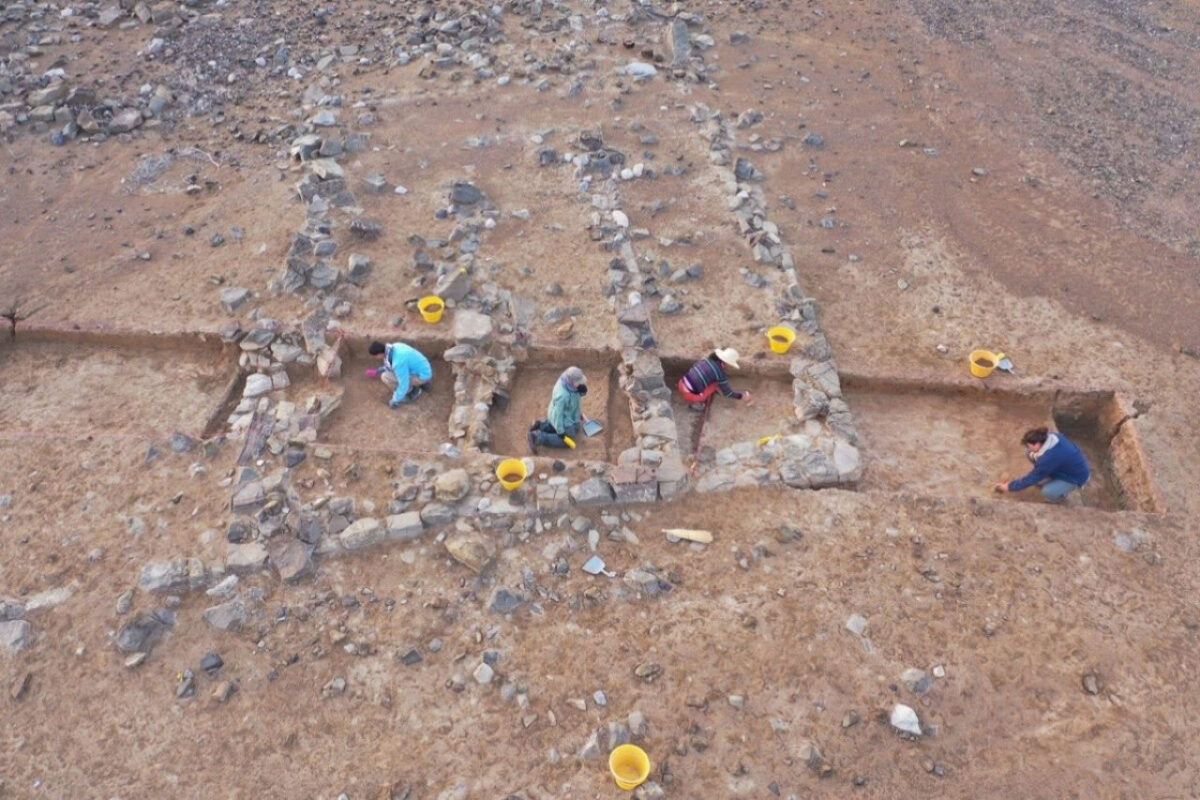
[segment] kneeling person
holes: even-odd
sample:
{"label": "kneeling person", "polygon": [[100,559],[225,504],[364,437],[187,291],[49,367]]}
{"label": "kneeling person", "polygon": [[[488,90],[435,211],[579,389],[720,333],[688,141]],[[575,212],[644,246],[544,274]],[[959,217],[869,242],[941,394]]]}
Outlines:
{"label": "kneeling person", "polygon": [[371,378],[379,377],[385,385],[394,390],[389,403],[390,408],[396,408],[402,403],[414,400],[424,391],[428,391],[433,375],[432,366],[428,358],[414,348],[402,342],[387,344],[374,340],[369,346],[368,352],[382,361],[382,367],[367,370],[366,375]]}
{"label": "kneeling person", "polygon": [[683,398],[688,401],[693,410],[703,410],[718,390],[726,397],[736,400],[745,400],[749,406],[754,403],[750,392],[739,392],[732,388],[726,367],[738,369],[739,352],[731,348],[717,348],[712,354],[695,362],[679,382],[677,388]]}
{"label": "kneeling person", "polygon": [[1085,457],[1079,447],[1062,434],[1043,427],[1027,431],[1022,438],[1027,457],[1034,463],[1033,469],[1021,478],[997,484],[994,490],[1003,493],[1020,491],[1035,485],[1040,486],[1043,497],[1050,502],[1060,503],[1065,501],[1068,494],[1082,487],[1090,478],[1090,468]]}
{"label": "kneeling person", "polygon": [[535,421],[528,432],[528,440],[532,452],[536,455],[538,446],[545,446],[557,448],[573,448],[583,420],[581,401],[588,391],[587,378],[579,367],[570,367],[561,374],[555,384],[547,412],[547,419]]}

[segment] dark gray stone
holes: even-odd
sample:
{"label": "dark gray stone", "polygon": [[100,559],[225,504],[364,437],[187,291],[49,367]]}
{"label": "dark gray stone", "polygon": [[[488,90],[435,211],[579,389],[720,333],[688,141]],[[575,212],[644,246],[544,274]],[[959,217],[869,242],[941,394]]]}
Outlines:
{"label": "dark gray stone", "polygon": [[455,205],[473,205],[479,203],[483,198],[482,192],[474,185],[468,182],[456,182],[451,189],[450,198],[451,202]]}
{"label": "dark gray stone", "polygon": [[494,612],[502,615],[511,613],[519,609],[524,604],[524,598],[511,592],[505,588],[499,588],[494,593],[490,606],[490,610]]}

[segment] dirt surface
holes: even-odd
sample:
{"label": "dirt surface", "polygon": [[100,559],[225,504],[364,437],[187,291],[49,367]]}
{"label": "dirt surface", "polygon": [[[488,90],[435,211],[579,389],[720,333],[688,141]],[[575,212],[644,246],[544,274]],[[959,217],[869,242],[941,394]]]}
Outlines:
{"label": "dirt surface", "polygon": [[[378,367],[379,360],[361,356],[344,359],[341,404],[321,427],[320,439],[324,442],[361,449],[374,449],[413,456],[437,453],[442,443],[448,440],[447,422],[453,403],[453,375],[449,365],[439,359],[431,358],[434,376],[429,389],[414,401],[393,409],[388,406],[394,391],[379,380],[365,377],[365,370]],[[314,393],[315,382],[307,381],[294,385],[291,393],[299,403]]]}
{"label": "dirt surface", "polygon": [[[1200,12],[1195,3],[1032,2],[693,3],[691,76],[672,77],[664,9],[648,4],[504,3],[490,33],[489,4],[199,2],[103,24],[99,7],[11,3],[0,26],[0,237],[0,311],[19,300],[40,311],[0,346],[0,598],[29,605],[30,642],[17,653],[0,644],[0,797],[261,797],[567,800],[618,797],[601,752],[585,757],[589,736],[640,711],[654,781],[668,798],[1200,797],[1195,741],[1200,518],[1200,243],[1196,235]],[[426,327],[405,303],[431,291],[429,263],[453,263],[462,236],[447,199],[453,181],[473,181],[496,212],[479,239],[476,269],[530,309],[530,345],[612,351],[611,253],[592,234],[601,180],[583,189],[574,165],[540,166],[540,149],[577,154],[583,129],[653,175],[614,183],[645,271],[662,355],[687,361],[721,345],[763,354],[779,273],[752,260],[691,107],[721,110],[790,252],[841,369],[884,387],[890,379],[961,385],[972,349],[1005,350],[1018,369],[985,385],[1113,390],[1128,396],[1164,514],[1122,511],[1100,436],[1077,430],[1098,474],[1078,508],[992,495],[991,483],[1026,471],[1018,440],[1024,428],[1049,422],[1049,404],[1001,403],[930,392],[848,391],[866,469],[858,491],[741,490],[624,509],[574,510],[526,532],[488,531],[496,563],[479,575],[447,557],[444,530],[341,558],[317,558],[314,574],[288,585],[267,570],[240,579],[247,618],[239,632],[211,627],[202,590],[152,594],[135,588],[145,565],[186,558],[223,562],[240,441],[171,444],[175,431],[199,435],[236,371],[237,352],[210,347],[223,326],[297,325],[336,296],[334,324],[358,339],[448,337],[454,318]],[[433,394],[393,412],[359,356],[346,360],[342,405],[320,428],[333,456],[299,463],[293,478],[309,498],[354,498],[360,515],[387,516],[417,460],[445,442],[454,381],[439,361]],[[378,240],[339,236],[331,264],[344,271],[352,252],[371,257],[367,282],[296,295],[271,289],[306,213],[295,187],[309,169],[289,154],[290,142],[323,110],[363,146],[338,158],[355,204],[335,218],[381,220]],[[792,419],[789,381],[734,376],[760,399],[752,409],[718,399],[704,439],[713,449],[777,432]],[[493,413],[496,454],[525,455],[524,428],[543,413],[559,363],[519,364],[510,409]],[[634,437],[612,373],[594,368],[586,412],[607,420],[609,433],[576,452],[566,474],[583,478],[582,458],[613,459]],[[174,611],[175,623],[140,666],[112,646],[123,624],[148,610]],[[90,333],[207,335],[187,346],[95,345]],[[31,105],[59,70],[97,98]],[[896,702],[917,710],[925,735],[905,739],[887,723]],[[662,528],[711,529],[711,546],[667,542]],[[622,576],[649,569],[669,587],[647,596]],[[231,286],[251,289],[246,305],[230,314],[219,303]],[[131,133],[107,127],[123,107],[143,112]],[[647,82],[618,72],[635,59],[659,65]],[[490,610],[499,588],[523,598],[511,614]],[[904,685],[910,667],[932,677],[924,695]],[[617,578],[582,572],[594,549]],[[694,413],[677,407],[682,442],[692,436]],[[101,121],[97,130],[69,129],[83,110]],[[185,670],[195,672],[195,695],[176,697]],[[318,386],[297,371],[290,400]],[[212,651],[225,661],[211,676],[198,665]],[[484,685],[472,673],[488,659],[496,677]],[[21,333],[53,327],[54,341]]]}
{"label": "dirt surface", "polygon": [[85,435],[98,432],[149,435],[178,431],[197,437],[215,413],[235,372],[225,353],[172,352],[173,348],[155,347],[152,343],[128,348],[95,344],[22,341],[19,346],[8,341],[0,345],[0,431],[12,434],[30,433],[45,437]]}

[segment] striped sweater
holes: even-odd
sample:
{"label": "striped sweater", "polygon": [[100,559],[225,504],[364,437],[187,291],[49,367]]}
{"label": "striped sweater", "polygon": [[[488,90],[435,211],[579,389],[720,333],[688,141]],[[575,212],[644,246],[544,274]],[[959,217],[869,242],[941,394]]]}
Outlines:
{"label": "striped sweater", "polygon": [[733,390],[722,363],[715,356],[711,355],[696,362],[685,374],[684,380],[689,389],[695,394],[701,394],[709,385],[717,384],[721,393],[727,397],[740,400],[743,396],[741,392]]}

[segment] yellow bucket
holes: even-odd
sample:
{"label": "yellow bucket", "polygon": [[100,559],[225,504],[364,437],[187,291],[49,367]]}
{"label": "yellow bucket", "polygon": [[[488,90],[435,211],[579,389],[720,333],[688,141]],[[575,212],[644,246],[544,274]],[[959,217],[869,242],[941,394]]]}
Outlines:
{"label": "yellow bucket", "polygon": [[1005,357],[1005,353],[995,353],[985,350],[975,350],[970,353],[969,360],[969,368],[972,375],[978,378],[986,378],[995,370],[997,366]]}
{"label": "yellow bucket", "polygon": [[431,295],[420,298],[418,302],[418,309],[424,321],[431,324],[440,321],[443,315],[445,308],[445,302],[439,297],[435,295]]}
{"label": "yellow bucket", "polygon": [[642,784],[649,776],[651,767],[648,755],[638,746],[631,744],[625,744],[618,747],[611,752],[609,760],[610,771],[618,787],[627,791],[632,791]]}
{"label": "yellow bucket", "polygon": [[782,326],[776,326],[768,330],[766,335],[771,349],[775,354],[784,354],[788,352],[796,337],[796,332],[789,327],[780,325]]}
{"label": "yellow bucket", "polygon": [[513,459],[509,458],[500,462],[496,469],[496,475],[502,487],[508,491],[512,491],[520,487],[528,476],[528,470],[525,463],[522,459]]}

